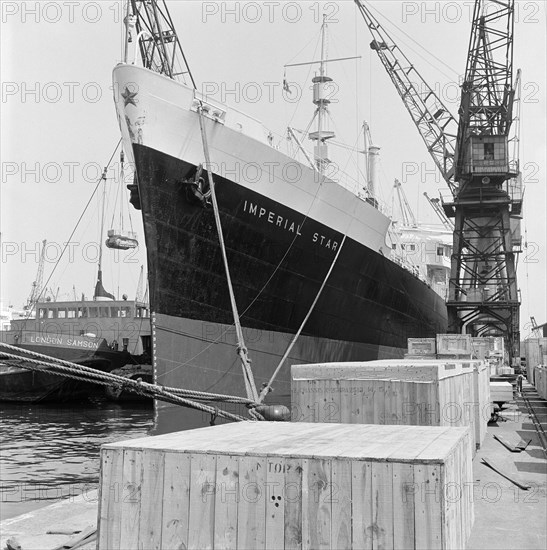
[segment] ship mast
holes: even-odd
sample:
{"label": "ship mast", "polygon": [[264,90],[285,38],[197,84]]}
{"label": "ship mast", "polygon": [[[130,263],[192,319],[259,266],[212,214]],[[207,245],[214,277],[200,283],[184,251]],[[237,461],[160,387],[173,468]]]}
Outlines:
{"label": "ship mast", "polygon": [[328,106],[331,102],[330,98],[335,88],[333,83],[333,79],[326,75],[326,63],[354,59],[358,59],[362,56],[347,57],[335,59],[328,59],[326,55],[326,35],[328,26],[326,21],[327,15],[324,14],[321,29],[321,57],[319,61],[304,62],[300,63],[286,64],[285,68],[289,67],[319,64],[319,74],[312,79],[313,89],[313,103],[317,106],[309,126],[317,119],[317,130],[308,134],[308,138],[315,142],[314,151],[314,158],[315,164],[319,173],[323,174],[326,168],[331,162],[328,156],[328,149],[327,140],[334,138],[336,133],[326,129],[326,119],[329,113]]}
{"label": "ship mast", "polygon": [[328,155],[328,146],[326,141],[335,137],[334,132],[325,130],[326,122],[325,120],[328,115],[328,105],[330,104],[329,93],[329,87],[332,92],[332,78],[326,76],[325,66],[326,62],[325,55],[325,43],[327,27],[326,16],[324,13],[321,31],[321,58],[319,62],[319,76],[315,76],[312,80],[313,86],[313,102],[317,107],[316,111],[317,119],[317,131],[310,133],[309,138],[315,142],[314,151],[315,162],[320,173],[324,173],[325,168],[330,162]]}

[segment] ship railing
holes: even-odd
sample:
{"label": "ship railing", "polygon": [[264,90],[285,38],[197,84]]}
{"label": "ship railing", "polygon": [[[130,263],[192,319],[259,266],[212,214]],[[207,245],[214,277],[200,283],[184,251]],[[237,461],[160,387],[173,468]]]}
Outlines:
{"label": "ship railing", "polygon": [[[342,171],[336,163],[332,162],[331,164],[327,164],[322,175],[317,172],[317,177],[323,177],[338,184],[346,189],[362,200],[372,205],[386,216],[389,216],[391,211],[389,206],[377,196],[371,194],[367,188],[365,181],[359,181]],[[292,158],[298,159],[304,165],[316,169],[316,167],[310,165],[310,163],[304,156],[297,145],[291,150],[289,146],[292,142],[289,134],[281,135],[271,131],[267,127],[263,126],[264,135],[268,143],[275,149],[283,153]],[[304,149],[309,159],[313,159],[314,155],[310,150]]]}
{"label": "ship railing", "polygon": [[291,141],[287,133],[282,134],[272,131],[264,125],[262,125],[263,132],[265,140],[271,147],[291,157],[295,157],[296,147],[294,151],[289,150],[288,143]]}
{"label": "ship railing", "polygon": [[368,189],[365,182],[356,180],[344,172],[338,171],[332,179],[334,181],[351,192],[364,201],[372,205],[384,215],[389,216],[391,212],[389,206],[381,199],[377,195],[373,195]]}
{"label": "ship railing", "polygon": [[441,203],[446,204],[452,203],[454,199],[454,196],[452,192],[449,188],[441,188],[443,189],[439,189],[439,194],[441,199]]}
{"label": "ship railing", "polygon": [[[505,181],[502,187],[504,191],[506,191],[512,201],[515,202],[522,201],[523,195],[522,174],[519,172],[515,177],[511,177],[506,180]],[[439,190],[442,204],[450,204],[454,202],[454,196],[450,190],[451,189],[444,188]]]}
{"label": "ship railing", "polygon": [[401,255],[392,251],[392,253],[390,257],[392,261],[393,261],[399,265],[403,268],[411,273],[422,281],[422,282],[427,283],[427,279],[420,270],[418,266],[407,260],[408,259]]}

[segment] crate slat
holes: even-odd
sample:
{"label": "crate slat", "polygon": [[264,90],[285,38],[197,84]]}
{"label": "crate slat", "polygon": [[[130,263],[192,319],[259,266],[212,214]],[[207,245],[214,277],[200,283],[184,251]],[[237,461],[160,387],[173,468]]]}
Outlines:
{"label": "crate slat", "polygon": [[128,449],[123,452],[123,488],[121,504],[121,514],[120,543],[131,548],[138,547],[142,482],[142,450]]}
{"label": "crate slat", "polygon": [[414,519],[415,515],[414,502],[414,465],[407,463],[392,463],[393,485],[393,547],[399,549],[414,549],[415,525]]}
{"label": "crate slat", "polygon": [[419,498],[415,498],[415,542],[416,548],[441,549],[450,547],[447,545],[443,545],[443,515],[440,507],[434,504],[442,499],[442,493],[440,485],[440,470],[437,465],[427,464],[417,464],[414,468],[414,478]]}
{"label": "crate slat", "polygon": [[163,508],[162,525],[162,549],[169,550],[176,550],[182,547],[188,547],[189,508],[190,488],[190,455],[181,456],[172,452],[165,453],[164,464]]}
{"label": "crate slat", "polygon": [[98,543],[100,548],[115,548],[119,547],[120,541],[121,517],[121,508],[120,504],[122,496],[123,476],[123,452],[109,449],[103,452],[101,458],[101,470],[105,479],[109,479],[109,484],[101,484],[99,497],[100,505],[100,514],[98,525]]}
{"label": "crate slat", "polygon": [[216,462],[215,485],[214,516],[214,548],[220,548],[229,550],[237,548],[237,508],[239,497],[239,461],[235,458],[231,456],[219,455]]}
{"label": "crate slat", "polygon": [[266,548],[265,528],[266,506],[266,493],[264,489],[266,485],[266,460],[262,458],[246,456],[239,458],[240,498],[238,504],[238,548],[242,550],[262,550]]}
{"label": "crate slat", "polygon": [[284,538],[285,546],[285,550],[300,550],[302,547],[302,490],[302,460],[298,459],[287,458],[285,461],[286,466],[284,492],[285,490],[285,510],[284,527],[285,533]]}
{"label": "crate slat", "polygon": [[373,548],[393,548],[393,479],[392,462],[372,462],[372,511],[373,521],[372,525],[373,543]]}
{"label": "crate slat", "polygon": [[[214,547],[215,501],[216,461],[216,455],[198,454],[191,454],[189,515],[188,547],[193,548],[210,549]],[[128,549],[133,547],[128,545]]]}
{"label": "crate slat", "polygon": [[163,501],[164,477],[165,467],[164,462],[165,454],[160,451],[147,449],[143,451],[142,460],[142,471],[147,473],[142,478],[140,517],[138,529],[139,543],[142,547],[152,550],[159,550],[162,546],[161,541],[163,517],[162,516],[163,508],[155,503]]}
{"label": "crate slat", "polygon": [[352,521],[352,512],[351,508],[352,500],[352,473],[351,462],[347,460],[340,460],[331,462],[332,478],[332,519],[331,548],[336,548],[342,550],[350,550],[352,547],[351,543]]}

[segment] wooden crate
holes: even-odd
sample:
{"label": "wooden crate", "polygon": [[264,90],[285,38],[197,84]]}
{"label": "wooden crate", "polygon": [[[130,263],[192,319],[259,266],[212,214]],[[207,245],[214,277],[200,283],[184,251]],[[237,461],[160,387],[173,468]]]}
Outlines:
{"label": "wooden crate", "polygon": [[547,340],[546,336],[541,338],[530,338],[521,343],[521,349],[524,353],[526,361],[527,372],[533,376],[527,378],[533,385],[535,381],[533,377],[535,367],[545,364],[544,358],[547,353]]}
{"label": "wooden crate", "polygon": [[474,519],[473,504],[469,491],[473,481],[469,429],[462,428],[257,422],[241,422],[104,445],[101,452],[98,548],[110,550],[196,548],[270,549],[387,548],[451,549],[465,548]]}
{"label": "wooden crate", "polygon": [[[494,354],[500,356],[504,356],[504,341],[503,337],[498,337],[489,336],[485,337],[472,337],[472,347],[475,353],[484,348],[486,348],[486,353],[485,357],[491,354]],[[484,357],[478,357],[476,358],[484,359]]]}
{"label": "wooden crate", "polygon": [[490,382],[490,396],[491,402],[496,403],[507,403],[513,401],[513,388],[511,383],[507,382]]}
{"label": "wooden crate", "polygon": [[408,338],[408,355],[420,356],[421,355],[432,356],[434,357],[436,353],[436,338]]}
{"label": "wooden crate", "polygon": [[292,420],[298,422],[334,422],[395,425],[472,426],[472,434],[475,438],[475,418],[473,368],[462,369],[463,361],[423,360],[398,359],[360,362],[296,365],[292,367]]}
{"label": "wooden crate", "polygon": [[[473,391],[472,396],[467,396],[463,406],[474,415],[475,440],[476,448],[482,446],[486,434],[488,421],[490,420],[492,410],[490,398],[490,386],[489,382],[490,374],[490,365],[485,361],[476,359],[472,360],[467,359],[460,361],[461,358],[457,358],[463,373],[473,372]],[[429,359],[425,356],[417,359]],[[405,356],[405,359],[409,357]]]}
{"label": "wooden crate", "polygon": [[467,361],[462,363],[462,369],[471,368],[473,371],[473,396],[470,404],[473,408],[473,413],[475,417],[474,428],[475,426],[475,442],[477,449],[482,445],[486,436],[488,422],[490,419],[492,410],[490,398],[490,365],[485,361],[477,360]]}
{"label": "wooden crate", "polygon": [[535,386],[535,369],[536,367],[530,365],[526,365],[526,377],[528,381],[529,382],[533,385]]}
{"label": "wooden crate", "polygon": [[488,357],[491,350],[492,344],[490,338],[486,337],[472,337],[472,346],[473,354],[475,358],[480,360],[484,360]]}
{"label": "wooden crate", "polygon": [[505,352],[505,349],[504,338],[501,336],[497,337],[489,337],[491,340],[491,350],[492,352],[496,352],[502,355],[503,356]]}
{"label": "wooden crate", "polygon": [[542,366],[538,366],[534,368],[535,372],[535,386],[537,391],[539,395],[542,399],[547,400],[547,368]]}
{"label": "wooden crate", "polygon": [[437,355],[468,355],[472,354],[472,338],[470,335],[450,334],[437,334],[436,338],[437,350]]}
{"label": "wooden crate", "polygon": [[502,366],[497,369],[497,374],[500,375],[514,375],[514,369],[511,367],[506,366]]}

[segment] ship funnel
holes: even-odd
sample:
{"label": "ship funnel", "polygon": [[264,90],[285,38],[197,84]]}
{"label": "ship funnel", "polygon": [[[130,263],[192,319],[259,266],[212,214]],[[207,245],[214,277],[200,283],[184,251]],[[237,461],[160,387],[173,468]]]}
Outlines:
{"label": "ship funnel", "polygon": [[378,183],[378,170],[379,156],[380,148],[374,145],[370,145],[367,152],[368,158],[368,190],[371,196],[374,198]]}

